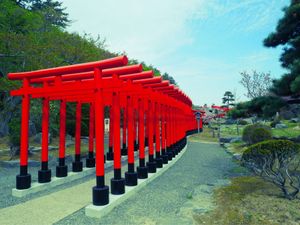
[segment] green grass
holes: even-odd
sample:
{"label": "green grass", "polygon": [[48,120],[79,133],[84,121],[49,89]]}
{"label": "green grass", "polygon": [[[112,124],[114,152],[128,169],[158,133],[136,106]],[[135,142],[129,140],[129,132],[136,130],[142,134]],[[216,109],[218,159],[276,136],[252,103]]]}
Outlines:
{"label": "green grass", "polygon": [[208,213],[202,214],[194,214],[195,221],[199,224],[211,224],[234,225],[263,225],[300,224],[300,200],[294,200],[292,201],[282,198],[279,189],[272,184],[264,181],[258,177],[248,176],[246,177],[241,177],[233,178],[231,185],[217,189],[214,193],[214,200],[216,204],[216,208]]}
{"label": "green grass", "polygon": [[243,130],[245,126],[241,125],[238,125],[238,129],[237,130],[237,125],[221,125],[221,137],[237,137],[242,135]]}
{"label": "green grass", "polygon": [[198,134],[199,133],[192,135],[189,139],[190,141],[195,142],[218,142],[218,138],[215,136],[214,138],[211,131],[211,129],[204,127],[203,132]]}
{"label": "green grass", "polygon": [[286,120],[285,120],[281,122],[285,124],[289,127],[281,129],[273,128],[272,131],[273,136],[278,137],[283,137],[281,136],[292,138],[292,137],[296,137],[300,135],[300,124],[298,123],[292,123]]}
{"label": "green grass", "polygon": [[247,147],[244,142],[238,142],[234,143],[231,143],[227,148],[228,151],[234,154],[236,153],[241,154],[247,149]]}

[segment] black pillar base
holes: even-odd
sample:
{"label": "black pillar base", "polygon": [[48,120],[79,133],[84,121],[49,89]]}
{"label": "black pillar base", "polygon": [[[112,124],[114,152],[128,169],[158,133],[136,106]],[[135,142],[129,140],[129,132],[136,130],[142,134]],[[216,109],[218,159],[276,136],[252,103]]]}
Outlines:
{"label": "black pillar base", "polygon": [[148,173],[156,173],[156,162],[155,161],[153,162],[147,162],[147,164],[146,164],[148,168]]}
{"label": "black pillar base", "polygon": [[125,179],[123,178],[118,179],[112,178],[111,181],[111,194],[118,195],[124,194],[125,192]]}
{"label": "black pillar base", "polygon": [[81,172],[83,169],[83,163],[80,161],[76,161],[72,163],[72,171],[75,172]]}
{"label": "black pillar base", "polygon": [[93,205],[100,206],[107,205],[109,202],[109,187],[107,186],[100,187],[94,186],[93,189]]}
{"label": "black pillar base", "polygon": [[168,153],[167,151],[168,159],[168,160],[172,160],[173,156],[173,154],[170,150]]}
{"label": "black pillar base", "polygon": [[180,148],[176,146],[174,149],[174,152],[175,156],[178,155],[178,154],[180,150],[178,149]]}
{"label": "black pillar base", "polygon": [[125,185],[128,186],[136,186],[137,184],[137,180],[138,176],[136,172],[125,172]]}
{"label": "black pillar base", "polygon": [[163,160],[163,164],[168,164],[168,159],[169,161],[168,156],[166,153],[165,155],[163,155],[161,156]]}
{"label": "black pillar base", "polygon": [[144,179],[148,178],[148,168],[146,167],[137,167],[137,172],[139,180],[140,179]]}
{"label": "black pillar base", "polygon": [[111,151],[107,152],[106,157],[106,158],[108,161],[112,161],[114,157],[114,156],[113,152],[109,152]]}
{"label": "black pillar base", "polygon": [[86,166],[87,168],[91,168],[95,167],[95,158],[86,158]]}
{"label": "black pillar base", "polygon": [[138,151],[139,147],[139,145],[140,144],[136,143],[134,145],[134,151]]}
{"label": "black pillar base", "polygon": [[51,170],[49,169],[47,170],[39,170],[38,173],[38,182],[41,183],[46,183],[51,181]]}
{"label": "black pillar base", "polygon": [[31,175],[29,174],[25,174],[27,175],[17,175],[16,178],[16,189],[22,190],[23,189],[27,189],[31,187]]}
{"label": "black pillar base", "polygon": [[171,151],[173,159],[176,155],[176,153],[173,149],[173,151]]}
{"label": "black pillar base", "polygon": [[126,147],[121,149],[121,154],[122,156],[126,156],[127,154],[127,148]]}
{"label": "black pillar base", "polygon": [[66,177],[68,173],[68,169],[67,165],[63,165],[65,166],[56,166],[56,177]]}
{"label": "black pillar base", "polygon": [[159,158],[157,158],[155,159],[156,163],[156,167],[158,168],[162,168],[163,166],[163,158],[161,157]]}

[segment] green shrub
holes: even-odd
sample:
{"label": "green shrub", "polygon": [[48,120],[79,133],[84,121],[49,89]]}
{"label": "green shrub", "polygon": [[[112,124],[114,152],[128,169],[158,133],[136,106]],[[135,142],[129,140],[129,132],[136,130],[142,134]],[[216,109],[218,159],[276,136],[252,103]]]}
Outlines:
{"label": "green shrub", "polygon": [[16,118],[12,118],[8,125],[9,125],[9,141],[11,146],[20,146],[20,127],[21,121],[19,117],[14,117]]}
{"label": "green shrub", "polygon": [[291,199],[295,199],[300,190],[300,173],[298,170],[300,163],[300,156],[299,158],[300,149],[299,145],[287,140],[268,140],[253,145],[243,152],[242,161],[243,165],[252,170],[255,174],[260,176],[267,181],[271,182],[281,189],[283,193],[285,198]]}
{"label": "green shrub", "polygon": [[270,127],[260,124],[252,124],[254,125],[249,125],[244,128],[242,138],[243,141],[250,145],[266,140],[272,139],[272,134],[270,128]]}
{"label": "green shrub", "polygon": [[240,125],[248,125],[248,122],[245,120],[239,120],[238,123]]}

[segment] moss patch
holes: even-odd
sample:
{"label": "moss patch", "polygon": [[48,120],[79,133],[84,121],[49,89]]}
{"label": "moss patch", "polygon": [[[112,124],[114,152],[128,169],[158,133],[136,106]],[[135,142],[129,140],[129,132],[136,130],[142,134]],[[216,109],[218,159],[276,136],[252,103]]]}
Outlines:
{"label": "moss patch", "polygon": [[194,217],[195,221],[199,224],[217,224],[228,225],[243,224],[256,225],[260,224],[264,225],[295,224],[300,224],[300,201],[296,200],[290,201],[281,197],[281,194],[278,188],[271,184],[264,181],[258,177],[249,176],[245,177],[241,177],[233,178],[231,185],[217,189],[214,193],[214,199],[217,207],[213,210],[204,214],[195,214]]}

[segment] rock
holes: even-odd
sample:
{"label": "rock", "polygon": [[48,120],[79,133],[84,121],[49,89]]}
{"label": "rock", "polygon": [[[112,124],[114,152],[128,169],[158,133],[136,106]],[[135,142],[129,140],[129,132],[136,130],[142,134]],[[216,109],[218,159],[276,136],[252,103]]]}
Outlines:
{"label": "rock", "polygon": [[65,141],[72,141],[72,136],[68,134],[67,134],[65,139],[67,140]]}
{"label": "rock", "polygon": [[280,123],[278,124],[277,125],[276,123],[275,128],[280,129],[288,128],[288,126],[284,124]]}
{"label": "rock", "polygon": [[[18,160],[13,160],[9,161],[2,161],[1,163],[4,168],[15,168],[20,166],[20,161]],[[40,162],[33,160],[28,160],[28,166],[31,167],[38,167],[40,166]]]}
{"label": "rock", "polygon": [[8,129],[9,131],[8,127],[8,123],[5,121],[0,121],[0,137],[3,137],[7,135],[8,133]]}
{"label": "rock", "polygon": [[242,120],[244,121],[248,124],[253,124],[253,118],[246,118]]}
{"label": "rock", "polygon": [[242,154],[238,153],[234,153],[236,154],[233,154],[233,158],[239,161],[242,159]]}
{"label": "rock", "polygon": [[89,139],[83,138],[81,138],[81,143],[86,144],[90,143],[89,142]]}
{"label": "rock", "polygon": [[[42,137],[42,133],[40,132],[41,133],[37,133],[34,137],[34,142],[38,144],[41,144]],[[49,132],[48,137],[49,143],[51,143],[52,139],[52,137],[50,133]]]}
{"label": "rock", "polygon": [[232,143],[241,142],[242,140],[242,138],[240,137],[236,137],[232,139],[231,139],[230,143]]}
{"label": "rock", "polygon": [[232,139],[236,138],[234,137],[221,137],[220,139],[219,137],[219,142],[222,143],[231,143]]}
{"label": "rock", "polygon": [[236,124],[236,120],[232,119],[227,119],[225,122],[226,125],[229,125]]}
{"label": "rock", "polygon": [[293,141],[297,143],[300,143],[300,135],[298,136],[290,139]]}
{"label": "rock", "polygon": [[294,118],[290,119],[290,122],[295,123],[299,123],[300,121],[300,119],[298,118]]}
{"label": "rock", "polygon": [[37,152],[41,151],[41,147],[37,147],[31,146],[29,147],[29,151],[33,152]]}
{"label": "rock", "polygon": [[50,151],[57,150],[60,148],[57,146],[48,146],[48,150]]}
{"label": "rock", "polygon": [[35,135],[36,135],[36,128],[34,123],[30,120],[29,123],[29,137],[31,137]]}

